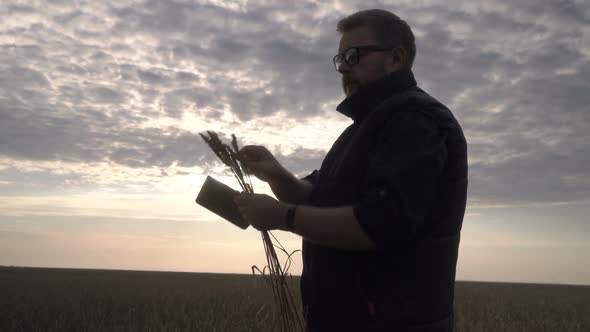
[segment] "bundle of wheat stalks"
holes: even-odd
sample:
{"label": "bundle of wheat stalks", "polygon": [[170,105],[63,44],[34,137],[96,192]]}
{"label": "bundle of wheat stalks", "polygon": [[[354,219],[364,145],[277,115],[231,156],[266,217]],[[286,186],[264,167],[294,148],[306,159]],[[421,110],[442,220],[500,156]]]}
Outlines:
{"label": "bundle of wheat stalks", "polygon": [[[252,266],[253,275],[258,270],[271,286],[273,291],[274,298],[280,317],[281,331],[299,331],[303,330],[303,324],[292,295],[287,283],[288,270],[291,264],[291,256],[298,250],[288,253],[272,233],[268,231],[261,231],[267,261],[267,265],[261,270],[255,265]],[[208,135],[200,134],[203,139],[223,163],[230,168],[245,193],[254,193],[250,179],[249,172],[240,156],[236,136],[232,134],[231,146],[225,145],[214,131],[207,131]],[[282,267],[276,254],[275,247],[279,249],[287,255],[285,266]],[[271,239],[271,236],[277,242],[276,246]],[[264,273],[268,270],[268,274]]]}

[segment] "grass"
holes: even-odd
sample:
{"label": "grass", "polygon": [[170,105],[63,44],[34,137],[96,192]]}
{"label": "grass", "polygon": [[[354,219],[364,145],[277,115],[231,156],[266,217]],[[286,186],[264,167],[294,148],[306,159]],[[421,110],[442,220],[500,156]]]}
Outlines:
{"label": "grass", "polygon": [[[92,270],[25,268],[0,267],[0,331],[276,331],[280,329],[279,315],[273,308],[273,293],[260,276],[222,274]],[[487,283],[458,281],[456,288],[455,311],[455,331],[590,331],[590,286],[582,286]],[[288,279],[299,306],[298,277]]]}
{"label": "grass", "polygon": [[498,283],[464,282],[458,282],[456,288],[455,312],[456,316],[455,327],[457,331],[557,331],[561,332],[570,331],[590,331],[590,286]]}

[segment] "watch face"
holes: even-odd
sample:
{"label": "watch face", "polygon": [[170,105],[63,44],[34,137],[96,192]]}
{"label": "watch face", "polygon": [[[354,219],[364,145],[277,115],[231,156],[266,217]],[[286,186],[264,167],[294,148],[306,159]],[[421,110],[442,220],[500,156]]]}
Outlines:
{"label": "watch face", "polygon": [[286,226],[287,230],[293,230],[294,224],[295,215],[296,211],[297,205],[292,205],[287,211],[286,222]]}

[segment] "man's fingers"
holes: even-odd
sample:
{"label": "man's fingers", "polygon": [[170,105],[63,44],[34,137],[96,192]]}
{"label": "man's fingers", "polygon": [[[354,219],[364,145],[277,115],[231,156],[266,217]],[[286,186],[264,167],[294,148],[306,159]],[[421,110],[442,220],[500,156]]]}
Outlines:
{"label": "man's fingers", "polygon": [[242,192],[237,195],[233,197],[233,200],[238,206],[247,204],[248,194]]}
{"label": "man's fingers", "polygon": [[257,146],[251,145],[246,145],[239,150],[239,154],[246,157],[251,157],[251,156],[255,151],[257,148]]}
{"label": "man's fingers", "polygon": [[264,166],[262,163],[254,161],[253,161],[246,163],[246,169],[251,173],[249,174],[253,174],[257,175],[263,173],[261,170],[262,166],[263,168]]}
{"label": "man's fingers", "polygon": [[243,147],[239,150],[239,154],[242,159],[246,161],[259,161],[263,159],[264,159],[265,153],[265,149],[263,146],[253,145],[248,145]]}
{"label": "man's fingers", "polygon": [[242,205],[243,204],[243,200],[241,199],[240,195],[238,195],[234,197],[233,200],[236,205],[238,205],[238,207]]}

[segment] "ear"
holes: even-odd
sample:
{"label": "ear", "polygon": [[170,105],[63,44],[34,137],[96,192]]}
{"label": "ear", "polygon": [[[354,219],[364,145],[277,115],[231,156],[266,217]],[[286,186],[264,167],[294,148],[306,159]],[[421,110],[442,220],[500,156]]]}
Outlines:
{"label": "ear", "polygon": [[407,65],[407,56],[408,58],[407,51],[402,47],[398,46],[391,50],[388,57],[387,67],[389,72],[395,72],[400,70]]}

